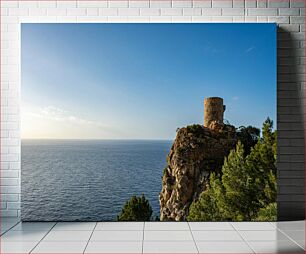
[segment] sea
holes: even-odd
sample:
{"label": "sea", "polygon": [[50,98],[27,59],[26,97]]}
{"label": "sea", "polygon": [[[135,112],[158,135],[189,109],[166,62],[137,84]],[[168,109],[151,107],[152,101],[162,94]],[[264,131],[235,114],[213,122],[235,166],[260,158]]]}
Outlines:
{"label": "sea", "polygon": [[23,220],[28,221],[115,221],[123,206],[133,195],[139,196],[143,194],[149,201],[153,209],[153,218],[159,215],[159,196],[162,186],[162,173],[166,163],[166,157],[170,150],[173,141],[165,140],[22,140],[21,151],[21,215]]}

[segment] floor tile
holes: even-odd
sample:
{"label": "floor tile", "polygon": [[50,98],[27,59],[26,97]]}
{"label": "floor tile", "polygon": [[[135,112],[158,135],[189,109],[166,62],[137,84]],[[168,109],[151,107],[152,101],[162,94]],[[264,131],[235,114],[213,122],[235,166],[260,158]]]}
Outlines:
{"label": "floor tile", "polygon": [[52,230],[59,231],[72,231],[74,230],[79,231],[83,230],[88,231],[93,230],[96,224],[96,222],[58,222],[54,227]]}
{"label": "floor tile", "polygon": [[193,236],[196,242],[197,241],[244,241],[236,231],[192,231]]}
{"label": "floor tile", "polygon": [[162,230],[164,231],[145,231],[144,234],[144,241],[193,241],[192,235],[190,231],[168,231]]}
{"label": "floor tile", "polygon": [[227,231],[231,231],[235,230],[229,222],[189,222],[189,223],[191,230],[202,230],[206,231],[211,230],[217,230],[222,231],[226,230]]}
{"label": "floor tile", "polygon": [[125,230],[123,231],[128,230],[130,231],[134,230],[138,230],[142,231],[144,227],[144,222],[98,222],[97,226],[96,226],[95,230],[118,230],[116,231]]}
{"label": "floor tile", "polygon": [[284,253],[289,254],[300,253],[304,253],[304,250],[297,245],[290,241],[265,241],[261,242],[261,241],[254,242],[250,241],[252,242],[248,242],[252,248],[257,253]]}
{"label": "floor tile", "polygon": [[189,254],[198,253],[197,250],[195,243],[192,241],[188,241],[190,242],[144,242],[143,249],[143,253],[151,253],[149,254],[155,253],[153,254],[162,253],[173,253],[177,254],[182,253],[187,253]]}
{"label": "floor tile", "polygon": [[28,231],[48,231],[56,224],[53,222],[21,222],[19,223],[10,230],[17,231],[23,231],[21,230]]}
{"label": "floor tile", "polygon": [[28,253],[36,246],[37,242],[2,242],[1,245],[1,249],[0,253]]}
{"label": "floor tile", "polygon": [[104,241],[142,241],[143,239],[143,231],[94,231],[90,240],[91,241],[95,242]]}
{"label": "floor tile", "polygon": [[244,242],[243,241],[237,242],[217,242],[213,241],[215,242],[196,242],[198,248],[200,253],[253,253],[252,249]]}
{"label": "floor tile", "polygon": [[13,231],[11,230],[1,236],[1,241],[12,242],[37,242],[41,240],[47,233],[48,232],[32,231]]}
{"label": "floor tile", "polygon": [[40,242],[36,248],[34,249],[32,253],[47,253],[51,254],[56,253],[75,253],[73,254],[79,253],[83,253],[84,250],[86,246],[87,242]]}
{"label": "floor tile", "polygon": [[275,230],[275,227],[269,222],[231,222],[231,223],[236,230],[271,230]]}
{"label": "floor tile", "polygon": [[247,241],[275,241],[290,240],[284,234],[277,230],[269,231],[262,231],[256,230],[258,231],[239,231],[239,232],[243,238]]}
{"label": "floor tile", "polygon": [[53,230],[49,232],[43,240],[44,241],[48,241],[48,242],[52,241],[57,242],[67,241],[69,242],[88,241],[92,232],[93,231],[53,231]]}
{"label": "floor tile", "polygon": [[190,229],[187,222],[145,222],[145,225],[144,230],[160,230],[158,231],[165,230],[185,230],[189,231]]}
{"label": "floor tile", "polygon": [[89,243],[86,249],[85,253],[136,253],[142,253],[142,243],[141,241],[139,242],[89,242]]}
{"label": "floor tile", "polygon": [[305,248],[305,231],[303,230],[289,230],[291,231],[287,230],[289,231],[282,231],[285,235],[289,236],[291,239],[292,240],[296,242],[303,248]]}
{"label": "floor tile", "polygon": [[282,230],[304,230],[305,232],[305,221],[287,221],[283,222],[277,222],[275,223],[276,227]]}

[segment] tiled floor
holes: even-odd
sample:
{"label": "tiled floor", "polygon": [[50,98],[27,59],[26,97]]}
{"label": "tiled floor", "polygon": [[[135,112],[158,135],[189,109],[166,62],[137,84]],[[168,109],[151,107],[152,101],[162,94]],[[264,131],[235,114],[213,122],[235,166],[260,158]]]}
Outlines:
{"label": "tiled floor", "polygon": [[186,253],[266,253],[305,253],[305,221],[281,222],[274,223],[270,222],[197,222],[145,222],[97,222],[59,222],[55,223],[45,222],[22,223],[14,219],[7,219],[1,218],[1,253],[117,253]]}

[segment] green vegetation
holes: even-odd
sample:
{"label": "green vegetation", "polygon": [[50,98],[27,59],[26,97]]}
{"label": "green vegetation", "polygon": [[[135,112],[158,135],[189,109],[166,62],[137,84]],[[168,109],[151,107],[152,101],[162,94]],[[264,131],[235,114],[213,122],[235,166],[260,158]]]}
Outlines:
{"label": "green vegetation", "polygon": [[149,221],[151,220],[152,212],[153,214],[152,208],[149,202],[145,197],[142,193],[142,197],[132,196],[130,200],[126,202],[121,212],[117,217],[118,222],[119,221]]}
{"label": "green vegetation", "polygon": [[252,147],[254,147],[259,140],[260,138],[260,129],[250,126],[244,127],[246,126],[240,126],[237,130],[238,141],[239,140],[240,140],[244,147],[245,156],[246,154],[247,156],[250,152]]}
{"label": "green vegetation", "polygon": [[[250,149],[249,154],[245,152],[243,140],[239,141],[235,149],[230,152],[229,156],[225,159],[221,175],[217,176],[211,173],[210,182],[205,191],[200,195],[199,199],[191,204],[188,217],[187,219],[191,221],[198,221],[211,220],[211,221],[224,220],[237,221],[276,220],[276,131],[272,132],[273,123],[269,118],[263,123],[262,133],[262,137],[257,140],[256,144],[251,144],[248,149]],[[249,126],[243,130],[245,138],[250,134],[259,132],[254,128]]]}
{"label": "green vegetation", "polygon": [[201,135],[203,131],[203,126],[198,124],[192,124],[194,125],[190,125],[186,127],[188,132],[188,133],[192,133],[198,136],[202,136]]}

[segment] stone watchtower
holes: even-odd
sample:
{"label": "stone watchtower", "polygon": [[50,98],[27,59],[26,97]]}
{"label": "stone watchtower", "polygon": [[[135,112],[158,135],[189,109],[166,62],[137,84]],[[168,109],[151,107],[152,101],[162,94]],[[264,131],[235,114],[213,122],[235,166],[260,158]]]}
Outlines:
{"label": "stone watchtower", "polygon": [[227,106],[223,105],[223,99],[219,97],[209,97],[204,99],[204,126],[207,127],[213,122],[222,123],[223,125],[223,117],[226,107]]}

